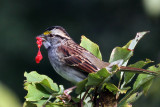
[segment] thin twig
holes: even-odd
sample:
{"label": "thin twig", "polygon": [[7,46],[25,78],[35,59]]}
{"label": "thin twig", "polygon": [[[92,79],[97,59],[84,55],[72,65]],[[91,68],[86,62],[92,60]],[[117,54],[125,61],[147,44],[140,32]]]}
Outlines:
{"label": "thin twig", "polygon": [[90,88],[88,88],[83,96],[81,100],[81,107],[83,107],[83,101],[88,93],[88,90],[89,92]]}

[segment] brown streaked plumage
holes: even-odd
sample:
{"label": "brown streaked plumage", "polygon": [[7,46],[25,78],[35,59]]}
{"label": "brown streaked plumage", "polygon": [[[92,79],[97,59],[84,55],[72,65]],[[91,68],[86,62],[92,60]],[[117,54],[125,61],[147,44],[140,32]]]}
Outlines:
{"label": "brown streaked plumage", "polygon": [[[98,68],[93,64],[95,63],[91,61],[93,60],[89,60],[86,56],[85,58],[86,53],[88,53],[88,51],[78,45],[71,40],[69,40],[65,42],[65,43],[58,47],[58,52],[62,53],[64,55],[64,59],[65,63],[69,66],[74,66],[72,67],[77,68],[89,73],[95,72],[100,69]],[[93,54],[92,57],[95,57]]]}

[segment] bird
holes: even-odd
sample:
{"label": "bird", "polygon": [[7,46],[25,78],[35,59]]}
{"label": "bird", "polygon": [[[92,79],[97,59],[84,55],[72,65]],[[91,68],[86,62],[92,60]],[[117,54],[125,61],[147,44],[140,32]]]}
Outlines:
{"label": "bird", "polygon": [[90,52],[78,44],[72,39],[64,28],[60,26],[52,26],[48,28],[47,28],[43,33],[37,36],[38,37],[42,38],[42,42],[44,46],[48,52],[48,57],[51,64],[55,71],[64,78],[69,81],[75,84],[83,80],[87,77],[89,73],[95,73],[103,68],[105,68],[108,70],[110,70],[114,64],[119,66],[119,71],[145,71],[150,73],[154,73],[154,72],[143,69],[130,67],[121,66],[123,62],[123,60],[116,61],[112,63],[105,62],[101,60],[95,56]]}

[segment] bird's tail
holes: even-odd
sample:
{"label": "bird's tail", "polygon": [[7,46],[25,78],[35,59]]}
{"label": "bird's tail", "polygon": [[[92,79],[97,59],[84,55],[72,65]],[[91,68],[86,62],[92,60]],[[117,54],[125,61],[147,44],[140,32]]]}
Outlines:
{"label": "bird's tail", "polygon": [[154,75],[158,75],[160,73],[156,72],[155,72],[143,69],[138,68],[130,67],[121,66],[120,69],[121,73],[123,70],[123,72],[127,72],[140,73],[149,74]]}

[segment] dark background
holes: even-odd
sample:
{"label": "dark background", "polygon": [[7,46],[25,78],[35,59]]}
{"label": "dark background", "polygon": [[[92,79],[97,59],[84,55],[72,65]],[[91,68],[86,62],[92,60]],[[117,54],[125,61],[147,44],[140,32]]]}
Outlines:
{"label": "dark background", "polygon": [[[19,0],[1,0],[0,3],[0,81],[7,86],[14,92],[16,93],[19,98],[23,103],[25,94],[27,94],[23,87],[24,76],[23,75],[25,71],[29,72],[35,70],[42,74],[50,75],[48,76],[54,79],[53,80],[59,84],[64,84],[66,88],[73,85],[71,83],[63,79],[55,73],[48,60],[46,51],[43,47],[42,52],[44,58],[40,64],[36,64],[34,59],[38,51],[35,38],[37,34],[41,34],[48,27],[58,25],[63,26],[74,40],[78,43],[80,42],[81,35],[84,35],[99,45],[103,56],[103,60],[108,61],[110,54],[112,50],[115,46],[122,46],[130,40],[134,38],[137,32],[149,30],[151,32],[144,37],[140,42],[136,48],[134,56],[129,63],[133,63],[139,60],[145,60],[145,57],[155,61],[155,64],[160,62],[160,19],[160,0],[87,0],[89,1],[83,0],[27,0],[23,1]],[[160,83],[160,79],[157,78],[146,96],[142,96],[134,105],[138,107],[142,106],[147,107],[153,106],[156,107],[160,106]]]}

